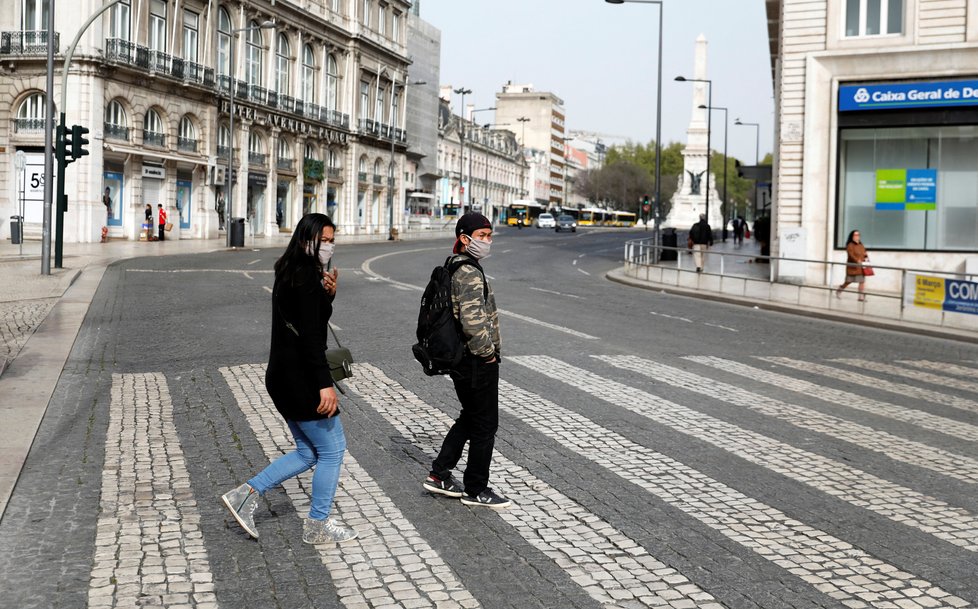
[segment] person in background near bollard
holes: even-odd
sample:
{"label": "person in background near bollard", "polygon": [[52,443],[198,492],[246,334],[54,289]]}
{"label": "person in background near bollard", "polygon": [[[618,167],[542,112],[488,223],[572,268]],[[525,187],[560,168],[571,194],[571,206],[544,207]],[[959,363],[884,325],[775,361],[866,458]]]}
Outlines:
{"label": "person in background near bollard", "polygon": [[[490,466],[498,423],[498,392],[501,345],[497,312],[493,292],[486,279],[479,261],[487,257],[490,253],[492,230],[489,220],[480,213],[470,212],[460,216],[455,228],[456,240],[449,265],[462,258],[469,258],[468,263],[459,266],[452,276],[452,305],[465,347],[465,355],[451,375],[461,406],[461,412],[446,436],[429,474],[422,485],[429,492],[460,498],[464,505],[503,508],[510,506],[511,501],[488,488]],[[468,440],[469,446],[468,462],[463,476],[464,490],[450,474],[461,458],[464,445]]]}
{"label": "person in background near bollard", "polygon": [[743,244],[745,228],[746,228],[746,221],[739,215],[733,219],[732,224],[735,244],[739,246]]}
{"label": "person in background near bollard", "polygon": [[867,267],[863,264],[869,259],[867,251],[861,240],[861,236],[859,230],[852,230],[849,235],[846,244],[847,260],[845,281],[836,291],[836,297],[841,299],[841,293],[846,287],[852,283],[857,283],[859,295],[857,299],[861,302],[865,302],[865,271]]}
{"label": "person in background near bollard", "polygon": [[247,482],[223,495],[221,500],[238,523],[255,539],[259,536],[253,518],[259,495],[314,467],[309,515],[303,525],[303,542],[311,544],[350,541],[359,534],[330,516],[346,446],[337,397],[326,356],[327,330],[336,290],[336,274],[326,271],[334,249],[335,225],[328,216],[312,212],[301,219],[284,254],[276,261],[272,303],[271,349],[265,379],[266,388],[276,409],[286,421],[296,444],[295,450],[277,459]]}
{"label": "person in background near bollard", "polygon": [[225,226],[225,198],[223,192],[219,192],[216,198],[215,205],[215,210],[218,214],[219,226],[219,230],[224,230]]}
{"label": "person in background near bollard", "polygon": [[144,212],[145,220],[144,224],[147,228],[147,241],[151,241],[154,239],[153,230],[153,212],[151,204],[146,204],[145,210]]}
{"label": "person in background near bollard", "polygon": [[693,257],[696,268],[696,272],[702,272],[705,265],[705,255],[707,248],[713,245],[713,239],[712,230],[710,226],[707,222],[705,214],[699,214],[699,221],[691,227],[689,234],[689,243],[690,247],[693,251]]}
{"label": "person in background near bollard", "polygon": [[770,263],[770,217],[765,214],[755,219],[754,224],[754,237],[760,245],[760,251],[761,257],[755,259],[759,262],[766,263]]}
{"label": "person in background near bollard", "polygon": [[102,201],[106,209],[107,216],[107,220],[111,220],[113,217],[112,207],[111,192],[109,187],[105,187]]}
{"label": "person in background near bollard", "polygon": [[165,226],[167,222],[167,214],[162,204],[158,204],[158,229],[159,241],[164,241],[165,237]]}

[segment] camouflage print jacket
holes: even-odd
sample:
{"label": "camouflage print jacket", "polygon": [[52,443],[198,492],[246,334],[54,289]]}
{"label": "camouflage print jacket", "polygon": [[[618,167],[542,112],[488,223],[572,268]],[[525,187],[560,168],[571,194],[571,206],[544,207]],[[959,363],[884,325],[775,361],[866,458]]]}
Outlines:
{"label": "camouflage print jacket", "polygon": [[[466,264],[459,267],[452,276],[452,296],[454,315],[460,322],[468,352],[475,356],[487,360],[500,355],[501,345],[497,310],[492,289],[486,280],[485,298],[483,288],[483,273],[475,265]],[[451,263],[463,258],[472,259],[463,253],[451,257]]]}

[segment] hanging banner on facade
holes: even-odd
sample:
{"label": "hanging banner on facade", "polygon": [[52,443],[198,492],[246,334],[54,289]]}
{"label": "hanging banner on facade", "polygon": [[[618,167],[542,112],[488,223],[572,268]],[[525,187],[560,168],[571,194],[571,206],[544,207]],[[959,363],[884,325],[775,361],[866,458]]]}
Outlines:
{"label": "hanging banner on facade", "polygon": [[978,80],[965,80],[963,81],[934,81],[928,82],[842,85],[839,89],[839,111],[882,110],[929,107],[970,106],[978,105]]}
{"label": "hanging banner on facade", "polygon": [[932,211],[936,209],[937,195],[936,191],[937,169],[877,169],[876,174],[876,182],[875,209],[880,210],[917,210]]}
{"label": "hanging banner on facade", "polygon": [[973,314],[978,315],[978,282],[953,279],[908,273],[904,291],[904,302],[906,306],[913,306],[951,312]]}

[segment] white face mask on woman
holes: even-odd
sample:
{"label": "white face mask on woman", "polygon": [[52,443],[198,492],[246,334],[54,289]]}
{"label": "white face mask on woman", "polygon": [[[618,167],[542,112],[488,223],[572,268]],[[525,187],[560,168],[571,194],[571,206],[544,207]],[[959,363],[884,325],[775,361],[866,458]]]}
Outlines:
{"label": "white face mask on woman", "polygon": [[[322,266],[325,268],[329,262],[334,252],[334,243],[321,242],[319,250],[319,260]],[[314,242],[309,242],[306,249],[306,253],[311,256],[314,255],[315,249]]]}
{"label": "white face mask on woman", "polygon": [[465,251],[478,260],[490,257],[491,241],[484,241],[480,239],[475,239],[469,236],[469,242],[465,246]]}

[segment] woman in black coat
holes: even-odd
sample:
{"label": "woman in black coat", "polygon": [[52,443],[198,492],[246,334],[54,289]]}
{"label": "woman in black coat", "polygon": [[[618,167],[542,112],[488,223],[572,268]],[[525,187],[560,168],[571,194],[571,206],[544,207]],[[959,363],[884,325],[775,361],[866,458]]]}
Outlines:
{"label": "woman in black coat", "polygon": [[277,410],[285,419],[294,437],[296,449],[273,462],[249,481],[224,495],[223,502],[240,525],[253,537],[259,537],[253,519],[259,496],[286,480],[314,467],[309,518],[304,521],[303,541],[311,544],[349,541],[358,534],[329,517],[337,486],[346,444],[339,413],[338,401],[325,355],[328,325],[335,295],[337,272],[327,270],[334,246],[335,225],[327,215],[313,213],[301,219],[284,254],[275,264],[275,280],[272,298],[273,306],[270,355],[266,373],[266,388]]}

